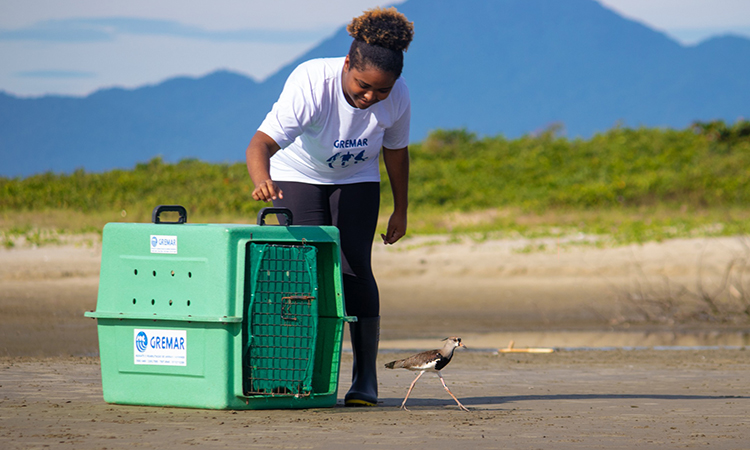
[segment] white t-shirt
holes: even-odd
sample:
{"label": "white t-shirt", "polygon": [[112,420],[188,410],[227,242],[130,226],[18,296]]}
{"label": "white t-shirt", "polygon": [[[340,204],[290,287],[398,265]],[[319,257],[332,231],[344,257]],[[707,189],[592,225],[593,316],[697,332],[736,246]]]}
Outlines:
{"label": "white t-shirt", "polygon": [[402,77],[397,80],[388,97],[364,110],[351,106],[344,96],[341,78],[345,57],[310,60],[298,66],[289,77],[279,98],[258,129],[273,139],[282,148],[271,159],[271,179],[278,181],[294,181],[315,184],[347,184],[380,180],[378,160],[381,148],[399,149],[407,146],[409,141],[410,103],[408,89]]}

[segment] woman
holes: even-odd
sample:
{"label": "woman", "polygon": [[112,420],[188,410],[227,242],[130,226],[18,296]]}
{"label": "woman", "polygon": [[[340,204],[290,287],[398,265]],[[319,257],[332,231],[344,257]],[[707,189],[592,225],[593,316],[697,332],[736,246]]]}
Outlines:
{"label": "woman", "polygon": [[384,244],[393,244],[405,235],[407,223],[410,103],[408,90],[402,78],[403,56],[413,37],[413,25],[394,8],[375,8],[354,19],[346,29],[354,39],[346,57],[311,60],[298,66],[289,77],[280,96],[252,139],[246,152],[248,170],[255,187],[252,198],[290,209],[297,225],[335,225],[340,232],[345,303],[347,314],[359,318],[350,328],[354,357],[352,386],[344,398],[346,406],[373,406],[377,404],[377,378],[376,361],[379,331],[379,293],[371,268],[371,250],[377,222],[380,195],[378,162],[381,152],[392,187],[394,206],[385,234],[381,234]]}

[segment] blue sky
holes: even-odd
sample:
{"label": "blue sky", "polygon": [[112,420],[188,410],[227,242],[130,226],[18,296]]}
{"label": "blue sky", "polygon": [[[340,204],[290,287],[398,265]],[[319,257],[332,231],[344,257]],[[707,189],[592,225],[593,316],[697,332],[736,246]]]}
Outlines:
{"label": "blue sky", "polygon": [[[165,0],[0,0],[0,90],[19,96],[37,96],[49,94],[86,95],[100,88],[116,86],[129,88],[156,83],[178,75],[201,76],[219,69],[226,69],[262,80],[324,39],[364,10],[375,6],[402,3],[404,0],[215,0],[209,1]],[[710,36],[731,33],[750,37],[750,0],[599,0],[603,4],[625,16],[664,32],[686,45],[692,45]]]}

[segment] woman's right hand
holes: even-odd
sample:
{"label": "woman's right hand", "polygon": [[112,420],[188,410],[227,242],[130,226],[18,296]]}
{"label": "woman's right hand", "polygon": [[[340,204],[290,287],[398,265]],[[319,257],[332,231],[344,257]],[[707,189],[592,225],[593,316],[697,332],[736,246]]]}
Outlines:
{"label": "woman's right hand", "polygon": [[270,159],[272,155],[280,149],[274,140],[261,131],[257,131],[253,137],[246,151],[247,170],[256,188],[252,191],[252,197],[257,201],[269,202],[283,197],[283,193],[276,183],[271,179],[270,172]]}
{"label": "woman's right hand", "polygon": [[273,180],[267,178],[267,180],[260,182],[255,188],[252,193],[252,197],[257,201],[262,201],[267,202],[275,200],[283,197],[283,192]]}

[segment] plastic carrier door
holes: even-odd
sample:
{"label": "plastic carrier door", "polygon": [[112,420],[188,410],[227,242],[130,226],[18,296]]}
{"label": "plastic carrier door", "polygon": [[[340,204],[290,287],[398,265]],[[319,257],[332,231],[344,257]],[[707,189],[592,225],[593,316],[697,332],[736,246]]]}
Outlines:
{"label": "plastic carrier door", "polygon": [[245,276],[251,279],[251,293],[245,316],[246,320],[247,345],[244,357],[244,389],[246,395],[310,395],[312,391],[312,381],[318,323],[318,296],[316,257],[317,250],[314,246],[261,244],[251,243],[250,248],[250,263],[246,270],[252,271]]}

